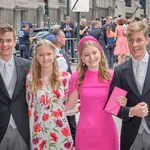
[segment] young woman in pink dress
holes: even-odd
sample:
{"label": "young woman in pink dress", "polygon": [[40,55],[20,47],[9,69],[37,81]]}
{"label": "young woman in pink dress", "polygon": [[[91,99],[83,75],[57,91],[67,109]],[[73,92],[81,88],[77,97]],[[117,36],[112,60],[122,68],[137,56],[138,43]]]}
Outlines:
{"label": "young woman in pink dress", "polygon": [[[79,121],[77,126],[76,135],[76,150],[118,150],[118,138],[116,126],[111,114],[110,114],[103,109],[106,103],[110,84],[112,76],[112,73],[109,72],[108,67],[107,61],[105,57],[104,53],[98,41],[94,38],[90,36],[86,36],[80,40],[78,46],[79,56],[79,60],[77,70],[77,72],[72,75],[70,82],[69,98],[66,104],[66,111],[73,108],[75,104],[77,99],[79,98],[81,102],[81,107]],[[120,99],[121,104],[123,101],[123,99]]]}
{"label": "young woman in pink dress", "polygon": [[119,64],[123,62],[124,62],[126,55],[129,54],[129,50],[127,40],[125,35],[126,29],[125,25],[124,27],[123,24],[124,26],[123,18],[120,18],[117,23],[118,23],[118,25],[115,30],[116,37],[117,37],[115,50],[114,51],[114,55],[115,53],[118,57],[118,64]]}

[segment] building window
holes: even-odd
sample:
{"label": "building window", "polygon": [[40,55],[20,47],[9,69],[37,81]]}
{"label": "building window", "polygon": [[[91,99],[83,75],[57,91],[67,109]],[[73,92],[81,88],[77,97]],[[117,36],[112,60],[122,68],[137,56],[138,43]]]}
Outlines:
{"label": "building window", "polygon": [[58,0],[58,3],[65,4],[65,0]]}
{"label": "building window", "polygon": [[131,7],[131,0],[125,0],[125,6],[127,7]]}

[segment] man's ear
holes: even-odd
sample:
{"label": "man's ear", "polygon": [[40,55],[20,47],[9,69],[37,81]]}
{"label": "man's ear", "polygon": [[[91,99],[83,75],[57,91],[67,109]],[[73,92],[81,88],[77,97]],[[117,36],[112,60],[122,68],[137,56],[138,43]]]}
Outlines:
{"label": "man's ear", "polygon": [[60,41],[60,40],[59,36],[56,36],[56,41]]}
{"label": "man's ear", "polygon": [[146,44],[147,46],[150,42],[150,38],[148,36],[147,38],[146,42],[147,40]]}
{"label": "man's ear", "polygon": [[16,42],[18,41],[14,40],[14,49],[16,45]]}

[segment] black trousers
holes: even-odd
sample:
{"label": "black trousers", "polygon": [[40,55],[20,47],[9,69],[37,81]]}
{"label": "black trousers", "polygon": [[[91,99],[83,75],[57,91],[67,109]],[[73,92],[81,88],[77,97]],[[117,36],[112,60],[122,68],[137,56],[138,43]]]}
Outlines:
{"label": "black trousers", "polygon": [[75,141],[76,127],[76,120],[75,115],[71,115],[73,116],[67,116],[67,117],[71,131],[72,136],[74,143],[74,147],[75,145]]}

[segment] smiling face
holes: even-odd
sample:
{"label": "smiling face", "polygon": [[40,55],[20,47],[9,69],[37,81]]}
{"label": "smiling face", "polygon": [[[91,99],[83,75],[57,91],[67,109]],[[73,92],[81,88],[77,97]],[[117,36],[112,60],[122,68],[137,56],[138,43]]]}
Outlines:
{"label": "smiling face", "polygon": [[53,51],[53,49],[46,45],[43,45],[41,46],[37,49],[36,58],[41,67],[41,70],[46,69],[52,68],[52,65],[54,61],[55,55]]}
{"label": "smiling face", "polygon": [[81,57],[82,62],[87,66],[88,70],[94,71],[98,71],[99,69],[99,64],[101,60],[101,55],[100,51],[97,47],[90,45],[86,47],[82,50]]}
{"label": "smiling face", "polygon": [[6,59],[7,57],[8,61],[12,56],[12,51],[15,46],[16,42],[14,38],[14,36],[12,32],[6,32],[2,34],[0,34],[0,56],[2,59]]}
{"label": "smiling face", "polygon": [[139,31],[141,32],[135,32],[130,35],[130,37],[128,37],[128,45],[131,53],[134,59],[139,60],[143,59],[144,55],[145,57],[146,51],[146,46],[149,42],[149,40],[147,36],[146,38],[143,32],[144,31]]}

